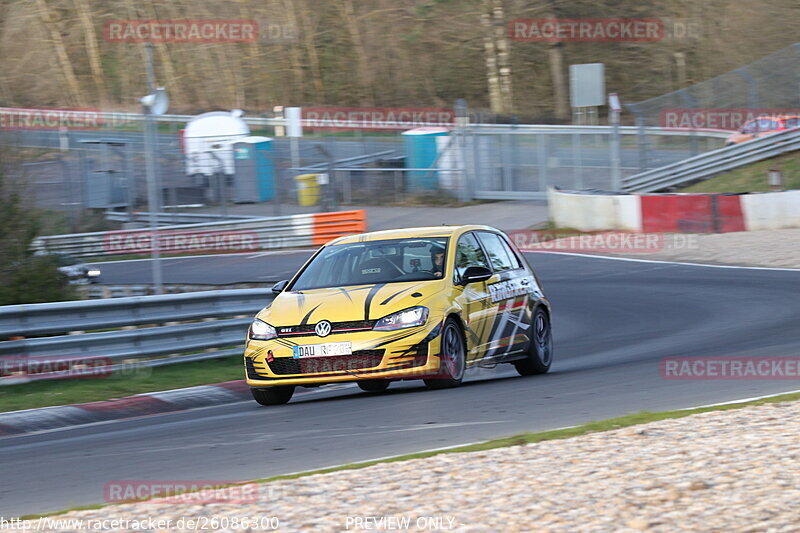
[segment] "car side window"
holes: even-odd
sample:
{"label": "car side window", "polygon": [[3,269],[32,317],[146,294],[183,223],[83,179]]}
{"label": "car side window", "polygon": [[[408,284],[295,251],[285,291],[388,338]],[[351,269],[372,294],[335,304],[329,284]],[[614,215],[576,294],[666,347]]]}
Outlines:
{"label": "car side window", "polygon": [[750,121],[748,121],[743,127],[741,131],[743,133],[754,133],[758,131],[758,122],[754,120]]}
{"label": "car side window", "polygon": [[472,233],[466,233],[459,238],[456,249],[455,270],[455,282],[458,282],[466,269],[471,266],[478,266],[490,269],[491,268],[488,260],[476,238]]}
{"label": "car side window", "polygon": [[787,129],[791,129],[796,128],[800,126],[800,118],[797,118],[793,117],[791,118],[785,119],[785,125]]}
{"label": "car side window", "polygon": [[759,120],[758,127],[758,131],[764,132],[773,130],[779,127],[775,121],[771,119],[767,118],[763,118]]}
{"label": "car side window", "polygon": [[497,234],[485,232],[480,232],[479,235],[480,240],[486,250],[493,267],[495,271],[504,271],[519,268],[519,264],[514,255],[508,248],[506,243]]}

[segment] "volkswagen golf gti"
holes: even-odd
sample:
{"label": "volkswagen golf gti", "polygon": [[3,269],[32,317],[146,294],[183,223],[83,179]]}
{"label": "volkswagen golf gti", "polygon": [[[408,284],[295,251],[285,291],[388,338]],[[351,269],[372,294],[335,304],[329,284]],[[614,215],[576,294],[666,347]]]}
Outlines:
{"label": "volkswagen golf gti", "polygon": [[504,233],[490,227],[477,225],[429,227],[381,231],[338,238],[320,248],[292,278],[275,284],[273,301],[256,315],[248,330],[244,359],[247,382],[256,401],[266,406],[289,402],[297,386],[311,387],[340,382],[356,382],[363,391],[383,392],[393,380],[420,379],[431,389],[460,385],[467,368],[511,362],[522,376],[547,373],[553,360],[550,305],[543,292],[537,275]]}

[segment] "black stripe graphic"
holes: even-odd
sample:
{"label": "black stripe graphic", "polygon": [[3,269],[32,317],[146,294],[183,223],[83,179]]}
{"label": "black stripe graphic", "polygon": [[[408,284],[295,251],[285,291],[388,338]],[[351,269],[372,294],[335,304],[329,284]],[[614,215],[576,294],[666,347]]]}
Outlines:
{"label": "black stripe graphic", "polygon": [[373,346],[372,349],[378,348],[402,339],[415,335],[419,333],[417,330],[412,332],[404,335],[394,336],[391,338],[386,339],[379,343]]}
{"label": "black stripe graphic", "polygon": [[382,301],[380,305],[385,305],[393,299],[401,294],[410,290],[414,289],[420,285],[414,285],[416,286],[409,287],[405,289],[403,289],[395,293],[388,297],[383,301]]}
{"label": "black stripe graphic", "polygon": [[376,294],[387,284],[382,283],[376,285],[371,288],[365,300],[365,320],[369,320],[369,315],[371,303]]}
{"label": "black stripe graphic", "polygon": [[348,291],[345,289],[341,287],[337,287],[336,289],[338,290],[346,296],[351,303],[352,303],[352,299]]}
{"label": "black stripe graphic", "polygon": [[300,325],[306,325],[308,322],[312,313],[319,307],[323,304],[320,303],[309,311],[303,318],[301,321]]}

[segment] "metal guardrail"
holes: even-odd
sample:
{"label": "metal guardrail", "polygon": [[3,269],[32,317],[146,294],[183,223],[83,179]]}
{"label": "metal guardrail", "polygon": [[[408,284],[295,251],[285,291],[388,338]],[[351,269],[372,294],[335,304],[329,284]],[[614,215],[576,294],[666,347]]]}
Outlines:
{"label": "metal guardrail", "polygon": [[255,313],[273,298],[273,293],[267,289],[234,289],[151,296],[140,296],[93,300],[0,306],[0,338],[19,336],[29,337],[39,335],[103,329],[127,326],[193,320]]}
{"label": "metal guardrail", "polygon": [[[588,134],[611,135],[614,127],[607,125],[520,125],[498,124],[469,124],[467,128],[469,132],[485,134],[497,133],[502,134],[572,134],[577,133]],[[663,128],[657,127],[619,126],[619,132],[623,135],[637,135],[641,134],[663,136],[676,136],[683,137],[692,136],[725,139],[731,135],[734,131],[701,128],[697,129]]]}
{"label": "metal guardrail", "polygon": [[622,183],[625,192],[653,192],[709,178],[721,173],[746,165],[800,149],[800,129],[794,129],[769,135],[743,143],[730,146],[715,150],[669,165],[623,178]]}
{"label": "metal guardrail", "polygon": [[[222,215],[207,213],[182,213],[160,212],[156,214],[158,224],[187,224],[226,221],[247,220],[253,219],[258,217],[238,215]],[[133,222],[146,224],[150,222],[150,212],[146,212],[138,211],[130,213],[121,211],[107,211],[103,214],[107,220],[111,221],[128,223]]]}
{"label": "metal guardrail", "polygon": [[[0,341],[0,371],[13,366],[31,368],[44,361],[48,363],[99,360],[110,362],[101,369],[104,373],[139,367],[149,367],[220,358],[242,353],[247,328],[252,316],[272,300],[273,294],[267,289],[241,289],[115,299],[5,306],[0,307],[0,337],[25,337],[47,334],[52,336]],[[60,372],[36,372],[28,375],[16,374],[0,378],[0,386],[34,380],[63,378]],[[119,327],[126,328],[112,331],[84,332]],[[166,324],[135,329],[128,326]]]}
{"label": "metal guardrail", "polygon": [[[158,230],[161,239],[169,239],[169,243],[159,245],[163,253],[254,251],[319,245],[339,236],[366,231],[366,216],[363,210],[345,211],[273,217],[249,218],[241,220],[167,226],[161,226]],[[149,253],[151,230],[146,229],[44,236],[35,238],[31,246],[36,252],[51,253],[63,253],[78,257],[94,257],[111,255]]]}

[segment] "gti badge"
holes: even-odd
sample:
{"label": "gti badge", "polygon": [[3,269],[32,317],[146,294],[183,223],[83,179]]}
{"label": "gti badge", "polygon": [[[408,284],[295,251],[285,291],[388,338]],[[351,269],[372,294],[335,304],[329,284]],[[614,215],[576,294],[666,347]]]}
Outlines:
{"label": "gti badge", "polygon": [[330,334],[331,330],[331,324],[328,320],[324,320],[317,323],[315,327],[315,333],[320,337],[325,337]]}

